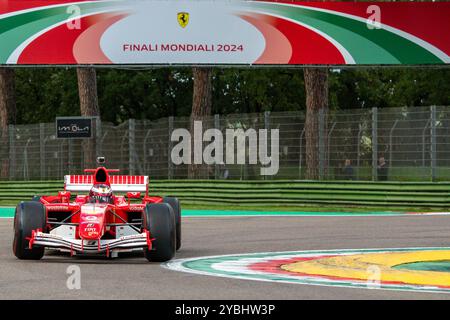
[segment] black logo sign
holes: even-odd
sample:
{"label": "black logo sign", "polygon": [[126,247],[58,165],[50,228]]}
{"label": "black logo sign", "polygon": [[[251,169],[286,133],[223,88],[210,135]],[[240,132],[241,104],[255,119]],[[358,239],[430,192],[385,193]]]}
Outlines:
{"label": "black logo sign", "polygon": [[56,118],[56,124],[57,138],[92,138],[92,118]]}

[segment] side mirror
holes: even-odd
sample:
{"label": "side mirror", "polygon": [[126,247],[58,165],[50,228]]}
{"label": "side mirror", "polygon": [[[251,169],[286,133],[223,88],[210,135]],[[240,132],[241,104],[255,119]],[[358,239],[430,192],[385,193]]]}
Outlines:
{"label": "side mirror", "polygon": [[139,192],[127,192],[127,198],[130,199],[140,199],[141,197],[141,193]]}

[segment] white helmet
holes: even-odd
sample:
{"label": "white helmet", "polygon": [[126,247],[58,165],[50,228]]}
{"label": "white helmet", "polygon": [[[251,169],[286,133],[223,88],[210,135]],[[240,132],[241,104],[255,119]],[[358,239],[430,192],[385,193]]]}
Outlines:
{"label": "white helmet", "polygon": [[99,203],[112,203],[112,192],[111,187],[105,184],[95,184],[91,189],[89,195],[90,202]]}

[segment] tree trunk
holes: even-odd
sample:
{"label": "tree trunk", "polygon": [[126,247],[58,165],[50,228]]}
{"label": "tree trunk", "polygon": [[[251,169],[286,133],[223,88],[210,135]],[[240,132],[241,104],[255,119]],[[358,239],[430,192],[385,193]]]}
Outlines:
{"label": "tree trunk", "polygon": [[326,139],[327,135],[326,127],[328,111],[328,72],[326,68],[304,68],[304,75],[306,95],[306,113],[305,128],[306,150],[306,179],[319,179],[319,112],[322,108],[324,117],[324,139],[323,143],[324,157],[327,149],[326,147],[327,143]]}
{"label": "tree trunk", "polygon": [[212,107],[212,68],[193,68],[194,81],[193,88],[193,100],[191,118],[195,120],[201,119],[205,116],[210,116]]}
{"label": "tree trunk", "polygon": [[10,156],[8,133],[8,126],[11,124],[15,124],[16,118],[15,84],[15,74],[14,69],[10,68],[0,67],[0,125],[1,129],[0,134],[0,140],[1,144],[0,149],[1,169],[1,178],[9,178],[9,154]]}
{"label": "tree trunk", "polygon": [[[212,108],[212,68],[203,68],[195,67],[193,70],[193,76],[194,80],[193,87],[193,97],[191,117],[191,137],[194,138],[194,121],[201,121],[206,117],[211,116]],[[206,165],[193,163],[194,157],[193,158],[194,146],[193,148],[194,139],[192,139],[191,155],[192,163],[188,168],[188,178],[208,178],[208,169]],[[205,121],[203,124],[203,130],[207,130]]]}
{"label": "tree trunk", "polygon": [[[80,104],[80,108],[81,116],[100,116],[100,113],[98,104],[97,87],[96,72],[94,68],[80,68],[77,68],[78,85]],[[83,150],[84,166],[89,167],[95,166],[96,154],[95,136],[92,139],[84,140],[82,144]]]}

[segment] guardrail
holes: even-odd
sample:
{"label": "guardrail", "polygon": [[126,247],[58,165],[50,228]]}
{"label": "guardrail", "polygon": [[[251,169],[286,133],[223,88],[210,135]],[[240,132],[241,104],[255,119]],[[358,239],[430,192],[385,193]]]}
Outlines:
{"label": "guardrail", "polygon": [[[431,183],[421,182],[371,182],[349,181],[330,181],[326,182],[281,180],[263,181],[192,180],[155,180],[150,182],[150,193],[156,195],[168,195],[177,196],[184,204],[195,205],[234,206],[281,206],[285,207],[298,206],[336,206],[385,207],[394,209],[399,208],[446,208],[450,206],[450,182]],[[31,181],[27,182],[0,182],[0,205],[13,205],[22,200],[30,200],[34,195],[55,194],[63,187],[62,181]]]}

